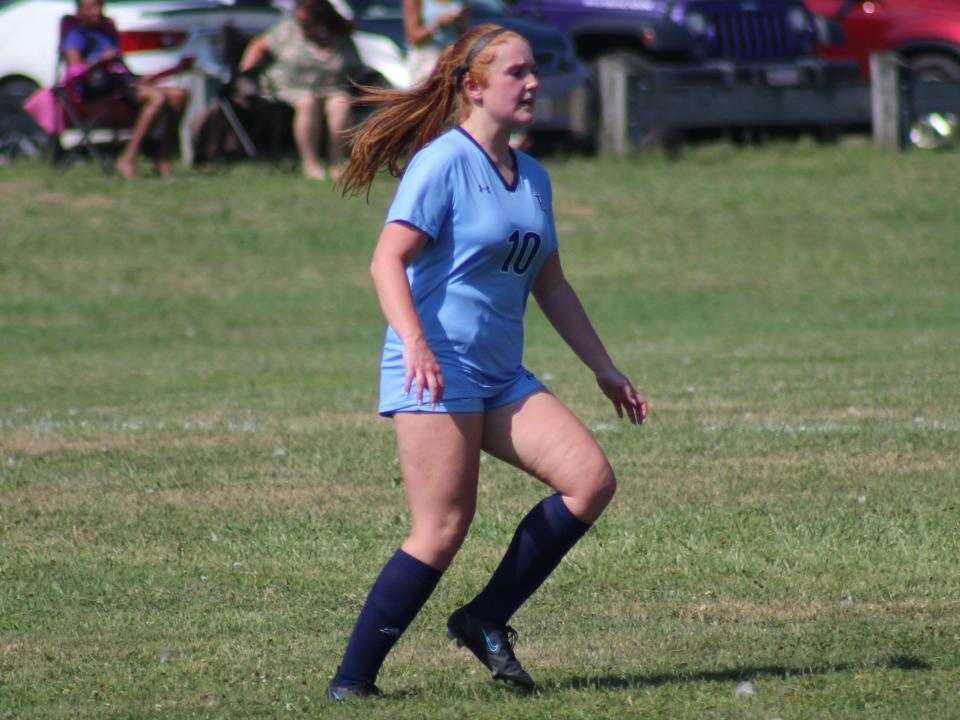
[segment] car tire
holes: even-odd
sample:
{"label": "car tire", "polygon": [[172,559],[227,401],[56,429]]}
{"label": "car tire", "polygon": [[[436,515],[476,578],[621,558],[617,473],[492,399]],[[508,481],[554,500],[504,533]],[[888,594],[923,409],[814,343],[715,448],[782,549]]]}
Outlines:
{"label": "car tire", "polygon": [[25,77],[11,77],[4,80],[0,81],[0,102],[1,100],[6,108],[8,104],[14,104],[18,107],[24,100],[38,88],[37,84]]}
{"label": "car tire", "polygon": [[[956,142],[958,135],[957,126],[958,120],[955,114],[944,111],[925,114],[913,119],[909,133],[910,144],[921,149],[934,149]],[[938,83],[953,83],[960,82],[960,63],[957,59],[941,53],[926,53],[912,57],[909,62],[912,79],[915,84]]]}
{"label": "car tire", "polygon": [[38,85],[27,78],[13,77],[0,82],[0,153],[2,162],[8,162],[20,158],[32,158],[43,154],[47,147],[48,141],[46,134],[22,108],[22,102],[37,89]]}

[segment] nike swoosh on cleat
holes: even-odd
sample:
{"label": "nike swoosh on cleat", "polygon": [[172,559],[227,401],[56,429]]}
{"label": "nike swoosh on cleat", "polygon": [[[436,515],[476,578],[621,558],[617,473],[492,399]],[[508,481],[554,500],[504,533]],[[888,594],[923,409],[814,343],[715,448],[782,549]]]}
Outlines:
{"label": "nike swoosh on cleat", "polygon": [[496,653],[500,651],[501,645],[500,641],[494,642],[482,627],[481,630],[487,649],[492,653]]}

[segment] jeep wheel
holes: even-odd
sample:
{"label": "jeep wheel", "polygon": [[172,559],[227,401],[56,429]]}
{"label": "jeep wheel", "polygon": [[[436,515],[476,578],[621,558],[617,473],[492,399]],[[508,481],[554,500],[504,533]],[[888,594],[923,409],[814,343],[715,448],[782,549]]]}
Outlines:
{"label": "jeep wheel", "polygon": [[[600,96],[599,69],[600,64],[605,61],[616,63],[625,68],[629,77],[634,78],[635,86],[640,92],[655,87],[657,80],[657,66],[639,53],[623,50],[619,50],[601,54],[593,58],[590,63],[594,86],[597,90],[595,114],[598,132],[602,131],[602,100]],[[649,149],[659,147],[669,147],[674,145],[680,140],[680,134],[676,129],[650,126],[639,129],[634,129],[630,138],[635,146],[641,149]],[[627,118],[628,127],[633,124]]]}

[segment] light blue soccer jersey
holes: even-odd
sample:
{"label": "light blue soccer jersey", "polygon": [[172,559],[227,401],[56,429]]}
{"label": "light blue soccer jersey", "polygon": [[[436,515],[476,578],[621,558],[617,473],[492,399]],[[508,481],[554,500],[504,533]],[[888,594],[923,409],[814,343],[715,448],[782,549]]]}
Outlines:
{"label": "light blue soccer jersey", "polygon": [[[401,222],[420,229],[431,239],[406,269],[415,305],[429,346],[440,364],[445,379],[444,399],[494,396],[523,373],[524,317],[528,295],[546,256],[558,247],[552,212],[552,194],[548,174],[538,162],[523,152],[514,152],[515,182],[509,187],[484,151],[466,132],[458,128],[443,134],[415,155],[406,169],[385,222]],[[403,391],[404,371],[402,344],[392,328],[387,327],[381,369],[380,412],[387,412],[409,402]]]}

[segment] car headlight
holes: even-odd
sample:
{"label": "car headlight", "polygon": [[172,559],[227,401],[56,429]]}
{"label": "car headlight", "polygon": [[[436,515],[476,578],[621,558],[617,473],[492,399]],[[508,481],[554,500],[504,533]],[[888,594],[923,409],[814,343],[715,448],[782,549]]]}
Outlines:
{"label": "car headlight", "polygon": [[790,28],[793,32],[800,33],[807,31],[809,28],[809,16],[805,9],[799,6],[792,6],[787,13],[787,21]]}
{"label": "car headlight", "polygon": [[708,27],[708,22],[706,17],[703,13],[696,11],[692,11],[685,16],[684,22],[687,29],[693,36],[701,36],[707,33]]}

